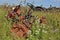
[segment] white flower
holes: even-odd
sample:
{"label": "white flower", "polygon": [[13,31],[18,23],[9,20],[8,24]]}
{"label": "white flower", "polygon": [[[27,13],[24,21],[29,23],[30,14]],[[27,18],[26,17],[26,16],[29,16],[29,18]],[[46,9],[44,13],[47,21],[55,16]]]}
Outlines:
{"label": "white flower", "polygon": [[41,30],[40,28],[39,31]]}
{"label": "white flower", "polygon": [[45,28],[45,26],[42,27]]}
{"label": "white flower", "polygon": [[37,33],[40,31],[36,30]]}
{"label": "white flower", "polygon": [[28,34],[31,34],[31,30],[29,30]]}
{"label": "white flower", "polygon": [[43,30],[42,31],[42,32],[47,33],[47,31]]}
{"label": "white flower", "polygon": [[28,40],[27,38],[26,40]]}
{"label": "white flower", "polygon": [[31,36],[32,36],[32,35],[31,34]]}
{"label": "white flower", "polygon": [[7,17],[7,15],[4,16]]}
{"label": "white flower", "polygon": [[51,39],[51,37],[48,38]]}
{"label": "white flower", "polygon": [[34,34],[39,34],[39,30],[34,31],[37,33]]}
{"label": "white flower", "polygon": [[12,7],[12,10],[16,9],[14,8],[16,7]]}
{"label": "white flower", "polygon": [[52,32],[56,32],[60,29],[56,29]]}

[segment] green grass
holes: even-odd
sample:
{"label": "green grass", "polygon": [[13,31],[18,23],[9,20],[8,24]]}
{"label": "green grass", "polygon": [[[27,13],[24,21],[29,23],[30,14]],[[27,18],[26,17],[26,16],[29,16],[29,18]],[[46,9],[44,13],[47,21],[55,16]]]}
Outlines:
{"label": "green grass", "polygon": [[[32,15],[37,16],[38,16],[38,18],[42,16],[46,16],[47,22],[46,26],[45,24],[40,24],[38,19],[35,20],[35,23],[33,23],[32,28],[29,32],[28,38],[29,37],[27,40],[60,40],[60,12],[52,12],[54,11],[50,12],[44,12],[34,11]],[[4,8],[0,8],[0,40],[25,40],[22,38],[20,39],[16,34],[12,33],[10,33],[10,31],[12,24],[11,26],[11,21],[7,21],[6,17],[5,19],[5,14],[6,16],[8,11],[3,9]]]}

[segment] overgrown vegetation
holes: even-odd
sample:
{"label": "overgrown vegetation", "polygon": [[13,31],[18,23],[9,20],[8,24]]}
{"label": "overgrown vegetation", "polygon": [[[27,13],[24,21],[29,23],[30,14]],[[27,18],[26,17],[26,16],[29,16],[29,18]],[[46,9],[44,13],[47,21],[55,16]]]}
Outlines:
{"label": "overgrown vegetation", "polygon": [[[55,11],[49,12],[51,11],[46,12],[34,11],[32,14],[32,15],[37,16],[39,17],[37,18],[36,18],[35,23],[33,23],[32,28],[33,29],[29,30],[29,34],[27,40],[60,40],[60,12],[53,12]],[[19,38],[16,34],[12,33],[10,33],[10,31],[12,24],[11,26],[11,21],[7,21],[6,17],[4,16],[7,15],[8,12],[9,11],[2,8],[0,8],[0,40],[26,40],[23,38]],[[42,16],[46,16],[47,22],[47,24],[41,24],[39,23],[39,19],[37,19],[41,17]]]}

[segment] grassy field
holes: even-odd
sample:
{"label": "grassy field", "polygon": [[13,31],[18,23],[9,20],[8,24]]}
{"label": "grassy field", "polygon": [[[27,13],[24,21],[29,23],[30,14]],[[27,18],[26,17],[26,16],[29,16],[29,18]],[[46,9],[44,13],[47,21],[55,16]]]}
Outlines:
{"label": "grassy field", "polygon": [[[56,40],[60,40],[60,12],[52,12],[54,11],[50,12],[46,12],[34,11],[32,15],[37,16],[39,17],[37,18],[36,19],[34,24],[33,22],[32,29],[33,30],[29,30],[29,32],[28,39],[27,40]],[[11,25],[11,21],[7,21],[7,18],[6,20],[5,15],[7,15],[8,11],[2,8],[0,8],[0,40],[25,40],[24,38],[19,38],[16,34],[12,33],[10,33]],[[41,24],[39,23],[39,19],[37,19],[41,17],[42,16],[46,16],[47,24]]]}

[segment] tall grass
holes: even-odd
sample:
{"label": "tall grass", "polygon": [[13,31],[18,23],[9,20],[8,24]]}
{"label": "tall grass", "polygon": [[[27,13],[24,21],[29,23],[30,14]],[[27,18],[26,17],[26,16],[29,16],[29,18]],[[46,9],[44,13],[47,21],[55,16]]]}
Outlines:
{"label": "tall grass", "polygon": [[[36,17],[35,24],[34,22],[30,31],[29,29],[29,34],[27,40],[60,40],[60,12],[53,13],[55,12],[51,11],[53,12],[44,12],[34,11],[32,15],[37,16],[39,17],[37,18]],[[12,26],[11,22],[12,23],[11,21],[7,21],[6,17],[5,19],[5,14],[6,16],[8,11],[3,9],[4,8],[0,8],[0,40],[26,40],[23,38],[19,38],[15,33],[11,33],[10,31]],[[37,19],[42,16],[46,16],[47,24],[40,24],[39,21],[39,19]]]}

